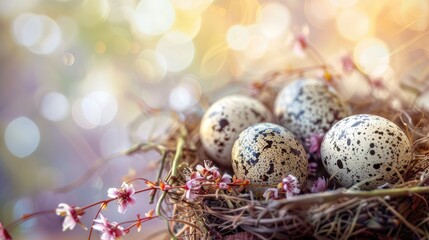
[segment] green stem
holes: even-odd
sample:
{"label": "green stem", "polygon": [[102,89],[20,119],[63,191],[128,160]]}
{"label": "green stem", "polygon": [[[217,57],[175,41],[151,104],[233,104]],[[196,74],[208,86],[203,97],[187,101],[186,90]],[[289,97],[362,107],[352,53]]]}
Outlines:
{"label": "green stem", "polygon": [[[186,131],[186,130],[183,126],[180,130],[180,135],[177,141],[176,150],[176,152],[172,162],[171,170],[171,174],[167,182],[171,185],[173,184],[177,175],[177,170],[179,161],[181,158],[183,154],[183,149],[185,145]],[[161,206],[168,192],[164,191],[163,192],[158,201],[155,209],[156,213],[159,217],[167,222],[167,228],[171,237],[171,239],[177,239],[171,231],[170,227],[168,225],[168,219],[164,216],[162,215],[161,210]]]}

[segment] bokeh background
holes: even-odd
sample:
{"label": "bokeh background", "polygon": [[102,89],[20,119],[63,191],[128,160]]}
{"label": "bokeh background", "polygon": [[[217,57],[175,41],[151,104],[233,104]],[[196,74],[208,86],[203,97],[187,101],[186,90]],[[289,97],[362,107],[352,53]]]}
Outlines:
{"label": "bokeh background", "polygon": [[[362,71],[382,81],[389,90],[398,90],[418,107],[429,109],[429,0],[304,0],[279,1],[251,0],[28,0],[0,1],[0,221],[6,224],[26,213],[55,208],[60,201],[80,206],[106,198],[107,187],[119,187],[123,177],[142,176],[153,179],[157,169],[157,155],[154,153],[109,157],[135,144],[163,134],[154,130],[170,124],[171,116],[163,115],[151,118],[143,114],[149,109],[171,109],[181,114],[193,111],[201,113],[203,99],[210,101],[223,94],[232,92],[272,71],[317,64],[312,57],[294,48],[296,36],[306,36],[311,45],[316,47],[326,62],[341,71],[341,57],[349,53]],[[47,216],[23,224],[13,232],[17,239],[58,239],[61,232],[61,219],[55,216]],[[341,95],[345,98],[368,91],[367,83],[353,74],[338,80],[342,85]],[[104,214],[119,221],[134,218],[133,213],[143,213],[148,210],[147,197],[142,195],[126,216],[115,215],[115,205],[111,205],[111,212]],[[60,192],[57,188],[69,184],[84,174],[100,158],[106,162],[78,187]],[[153,221],[144,227],[139,239],[164,227],[162,221]],[[88,233],[78,227],[74,231],[65,233],[61,238],[84,239]],[[84,223],[89,224],[95,213],[90,211],[85,216]]]}

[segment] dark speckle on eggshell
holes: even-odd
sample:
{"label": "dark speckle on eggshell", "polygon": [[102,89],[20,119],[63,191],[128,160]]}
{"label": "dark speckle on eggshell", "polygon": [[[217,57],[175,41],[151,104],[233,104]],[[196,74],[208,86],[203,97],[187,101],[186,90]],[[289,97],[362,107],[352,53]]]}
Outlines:
{"label": "dark speckle on eggshell", "polygon": [[261,196],[267,187],[275,187],[285,177],[290,174],[296,176],[301,186],[304,186],[307,176],[307,157],[304,148],[298,139],[289,131],[283,127],[272,123],[259,123],[251,126],[244,130],[234,144],[232,151],[232,164],[234,172],[237,177],[249,179],[251,183],[251,188],[257,196]]}
{"label": "dark speckle on eggshell", "polygon": [[[395,182],[398,178],[397,172],[404,173],[408,167],[412,157],[411,146],[410,142],[404,132],[396,125],[392,122],[379,116],[364,114],[359,114],[348,117],[336,123],[328,132],[325,136],[321,145],[321,152],[322,162],[329,174],[334,174],[336,180],[345,187],[350,187],[360,182],[367,182],[359,187],[364,190],[373,189],[388,182]],[[344,135],[346,138],[338,138],[339,135]]]}
{"label": "dark speckle on eggshell", "polygon": [[350,114],[348,108],[341,100],[335,90],[323,82],[313,79],[299,79],[286,86],[277,96],[274,106],[274,112],[280,124],[288,129],[303,142],[313,134],[325,134],[331,127],[335,123]]}
{"label": "dark speckle on eggshell", "polygon": [[206,152],[212,159],[216,165],[221,165],[227,167],[231,167],[231,149],[240,132],[252,124],[271,120],[271,115],[268,109],[261,103],[255,99],[246,96],[238,95],[231,95],[220,99],[211,105],[202,118],[200,128],[200,138],[203,146]]}

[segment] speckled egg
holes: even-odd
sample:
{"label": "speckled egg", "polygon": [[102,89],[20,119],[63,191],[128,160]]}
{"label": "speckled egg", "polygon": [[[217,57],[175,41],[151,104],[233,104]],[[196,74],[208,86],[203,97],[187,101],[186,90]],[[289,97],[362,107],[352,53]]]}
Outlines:
{"label": "speckled egg", "polygon": [[232,95],[221,98],[210,106],[202,118],[200,126],[200,138],[205,151],[217,165],[221,165],[225,167],[231,167],[231,150],[235,141],[243,130],[252,124],[271,120],[271,114],[267,108],[260,102],[252,98],[241,95]]}
{"label": "speckled egg", "polygon": [[290,130],[303,142],[313,134],[325,134],[331,127],[335,123],[346,116],[350,115],[349,108],[342,101],[334,89],[322,81],[309,78],[307,79],[299,79],[289,84],[284,88],[280,92],[277,96],[274,105],[274,112],[280,124]]}
{"label": "speckled egg", "polygon": [[259,197],[262,195],[266,188],[271,187],[275,187],[285,177],[290,174],[296,176],[302,188],[305,184],[307,177],[307,168],[308,162],[305,150],[300,142],[290,131],[279,125],[271,123],[260,123],[251,126],[243,131],[235,143],[232,150],[232,164],[234,173],[237,177],[249,179],[251,183],[250,189]]}
{"label": "speckled egg", "polygon": [[398,178],[397,171],[401,174],[405,173],[412,158],[411,144],[404,132],[394,123],[382,117],[368,114],[361,114],[348,117],[335,124],[325,136],[322,142],[321,149],[321,155],[323,163],[328,173],[335,176],[335,179],[342,185],[346,187],[350,187],[356,184],[363,190],[373,189],[388,182],[395,182]]}

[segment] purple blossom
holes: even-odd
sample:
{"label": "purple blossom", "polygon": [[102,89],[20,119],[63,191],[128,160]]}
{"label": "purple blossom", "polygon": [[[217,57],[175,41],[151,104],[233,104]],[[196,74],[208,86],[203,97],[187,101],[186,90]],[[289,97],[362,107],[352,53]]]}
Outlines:
{"label": "purple blossom", "polygon": [[345,73],[349,73],[356,69],[356,66],[353,60],[351,55],[347,54],[349,55],[344,56],[341,58],[342,68]]}
{"label": "purple blossom", "polygon": [[232,182],[232,178],[229,174],[225,173],[222,177],[219,183],[219,189],[225,190],[229,190],[232,188],[228,185]]}
{"label": "purple blossom", "polygon": [[320,150],[321,144],[323,140],[324,134],[318,133],[316,133],[311,135],[305,140],[305,144],[309,151],[309,153],[318,155],[319,156],[320,154]]}
{"label": "purple blossom", "polygon": [[286,193],[286,198],[289,198],[295,195],[299,194],[300,191],[298,181],[296,177],[292,175],[288,175],[287,177],[283,178],[281,185],[283,189]]}
{"label": "purple blossom", "polygon": [[123,235],[124,237],[125,233],[123,227],[118,225],[116,222],[109,222],[107,218],[105,218],[101,213],[100,215],[100,219],[93,220],[98,224],[94,224],[93,229],[94,229],[101,232],[102,234],[100,239],[103,240],[113,240],[120,239]]}
{"label": "purple blossom", "polygon": [[118,208],[119,213],[125,214],[124,213],[126,212],[128,204],[129,205],[131,205],[135,203],[135,198],[133,195],[135,194],[135,190],[132,184],[128,185],[128,184],[124,182],[121,187],[120,189],[114,188],[109,188],[108,191],[108,197],[113,198],[117,198],[117,201],[119,205]]}
{"label": "purple blossom", "polygon": [[64,231],[68,229],[73,230],[76,225],[76,223],[81,223],[80,220],[84,212],[79,208],[77,207],[72,207],[65,203],[61,203],[57,206],[59,207],[56,209],[56,214],[59,216],[64,217],[64,220],[62,225],[63,229],[62,230]]}
{"label": "purple blossom", "polygon": [[319,177],[315,182],[314,180],[311,190],[312,193],[317,193],[326,191],[328,186],[328,180],[323,177]]}
{"label": "purple blossom", "polygon": [[302,34],[298,34],[295,38],[293,44],[293,51],[297,56],[301,56],[301,57],[305,55],[305,51],[308,47],[308,40],[306,35]]}
{"label": "purple blossom", "polygon": [[208,160],[205,160],[204,163],[204,168],[202,165],[198,165],[195,167],[198,173],[203,177],[207,179],[216,179],[221,176],[220,175],[220,174],[217,167],[213,166],[212,167],[212,162]]}
{"label": "purple blossom", "polygon": [[279,197],[279,189],[277,188],[269,188],[264,192],[263,196],[265,200],[274,199],[278,199]]}
{"label": "purple blossom", "polygon": [[12,240],[12,238],[8,232],[3,226],[1,222],[0,223],[0,240]]}
{"label": "purple blossom", "polygon": [[200,180],[198,179],[191,179],[186,182],[185,190],[186,190],[185,196],[187,199],[192,201],[195,200],[199,193],[202,186]]}

